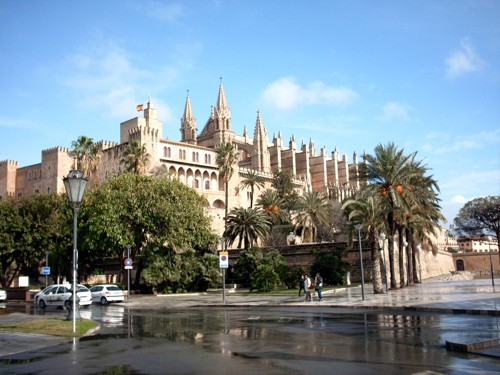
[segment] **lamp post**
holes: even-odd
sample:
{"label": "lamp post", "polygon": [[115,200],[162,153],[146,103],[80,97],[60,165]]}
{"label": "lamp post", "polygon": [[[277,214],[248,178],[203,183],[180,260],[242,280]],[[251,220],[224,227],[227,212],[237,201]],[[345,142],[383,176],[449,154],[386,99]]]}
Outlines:
{"label": "lamp post", "polygon": [[491,244],[492,238],[491,236],[487,236],[486,238],[488,242],[489,254],[490,264],[491,276],[493,291],[495,294],[495,286],[494,279],[493,266],[491,250]]}
{"label": "lamp post", "polygon": [[419,271],[420,275],[419,278],[419,282],[422,283],[422,274],[421,257],[421,246],[419,243],[417,246],[419,262]]}
{"label": "lamp post", "polygon": [[380,235],[380,239],[382,240],[383,244],[382,246],[383,260],[384,274],[385,284],[386,294],[388,291],[387,270],[386,267],[385,248],[385,241],[386,237],[385,233],[382,232]]}
{"label": "lamp post", "polygon": [[359,224],[355,226],[355,227],[358,232],[359,253],[360,258],[361,276],[361,282],[362,298],[363,302],[365,298],[364,291],[364,277],[363,262],[363,258],[361,241],[361,237],[360,233],[362,226],[363,225]]}
{"label": "lamp post", "polygon": [[[225,303],[225,267],[222,267],[223,288],[223,303]],[[226,239],[225,237],[221,237],[220,242],[221,240],[221,251],[224,252],[226,248]]]}
{"label": "lamp post", "polygon": [[77,275],[78,261],[77,238],[77,219],[79,207],[83,199],[84,192],[88,181],[84,176],[82,171],[75,170],[71,170],[68,175],[69,176],[63,178],[64,185],[69,201],[73,208],[73,286],[72,310],[73,324],[73,332],[76,332],[76,318],[77,308],[79,308],[79,302],[77,305]]}

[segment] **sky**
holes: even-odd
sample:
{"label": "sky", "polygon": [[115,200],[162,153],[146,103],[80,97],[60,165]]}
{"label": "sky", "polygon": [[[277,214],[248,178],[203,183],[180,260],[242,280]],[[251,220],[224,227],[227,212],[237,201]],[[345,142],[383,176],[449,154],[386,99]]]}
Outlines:
{"label": "sky", "polygon": [[15,160],[22,167],[40,163],[42,150],[58,146],[69,148],[81,134],[99,140],[119,142],[119,124],[138,115],[136,105],[152,100],[164,125],[163,137],[180,141],[180,122],[188,92],[200,132],[210,115],[210,107],[216,103],[219,85],[223,84],[232,119],[231,128],[241,135],[245,126],[252,137],[258,110],[271,140],[280,131],[286,146],[293,135],[299,144],[314,141],[317,152],[325,146],[329,155],[336,149],[352,163],[353,152],[372,154],[377,145],[393,142],[407,154],[417,153],[439,185],[442,211],[450,224],[466,202],[478,197],[500,195],[500,12],[500,0],[319,1],[279,0],[107,1],[1,0],[0,8],[0,160]]}

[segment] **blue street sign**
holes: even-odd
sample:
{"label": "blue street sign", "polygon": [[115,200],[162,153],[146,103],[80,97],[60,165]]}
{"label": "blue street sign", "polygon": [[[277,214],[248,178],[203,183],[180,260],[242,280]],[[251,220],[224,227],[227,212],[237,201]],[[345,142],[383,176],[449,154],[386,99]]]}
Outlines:
{"label": "blue street sign", "polygon": [[42,275],[50,275],[50,267],[42,267]]}

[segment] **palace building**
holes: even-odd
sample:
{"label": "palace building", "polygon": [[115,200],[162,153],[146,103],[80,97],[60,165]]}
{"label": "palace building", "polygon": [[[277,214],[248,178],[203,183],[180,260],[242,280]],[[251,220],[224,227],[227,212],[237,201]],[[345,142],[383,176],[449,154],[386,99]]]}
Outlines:
{"label": "palace building", "polygon": [[[199,131],[190,100],[187,95],[180,130],[180,141],[174,141],[163,137],[163,125],[151,100],[142,111],[142,117],[136,117],[120,124],[120,142],[98,141],[100,156],[96,173],[90,177],[89,185],[105,180],[108,176],[123,173],[122,153],[129,142],[136,141],[145,146],[150,156],[149,173],[161,168],[207,198],[214,232],[219,234],[223,233],[225,200],[224,185],[216,163],[218,146],[231,142],[238,150],[238,162],[229,184],[229,209],[250,206],[250,191],[239,186],[251,170],[256,171],[265,179],[266,188],[271,187],[274,171],[289,170],[294,177],[295,186],[301,191],[320,191],[333,193],[339,201],[360,188],[357,154],[353,152],[353,161],[349,162],[346,155],[340,157],[336,149],[329,156],[325,147],[317,151],[313,140],[298,146],[294,134],[285,146],[281,133],[274,135],[270,144],[266,127],[258,111],[252,138],[244,127],[243,135],[239,135],[232,129],[230,108],[226,100],[224,89],[221,83],[216,102],[203,128]],[[42,151],[41,163],[20,167],[17,161],[9,160],[0,161],[0,199],[29,197],[34,194],[55,192],[65,193],[63,179],[74,166],[74,160],[70,157],[68,148],[59,146]],[[255,199],[260,194],[256,190]]]}

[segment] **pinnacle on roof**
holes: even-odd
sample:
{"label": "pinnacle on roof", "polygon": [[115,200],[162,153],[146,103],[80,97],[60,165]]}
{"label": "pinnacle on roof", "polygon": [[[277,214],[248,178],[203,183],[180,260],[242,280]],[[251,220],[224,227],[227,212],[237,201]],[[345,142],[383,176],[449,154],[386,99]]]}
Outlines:
{"label": "pinnacle on roof", "polygon": [[228,108],[225,96],[223,87],[221,82],[219,89],[218,97],[217,102],[216,108],[218,112],[219,112],[224,109]]}
{"label": "pinnacle on roof", "polygon": [[190,101],[190,99],[189,94],[186,98],[186,101],[184,113],[184,119],[192,119],[194,118]]}

